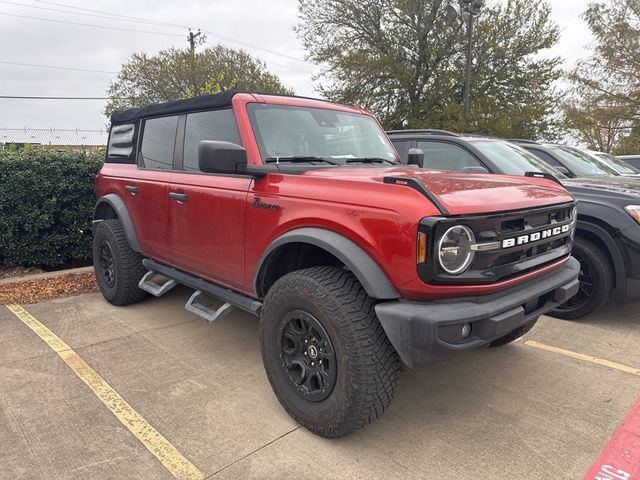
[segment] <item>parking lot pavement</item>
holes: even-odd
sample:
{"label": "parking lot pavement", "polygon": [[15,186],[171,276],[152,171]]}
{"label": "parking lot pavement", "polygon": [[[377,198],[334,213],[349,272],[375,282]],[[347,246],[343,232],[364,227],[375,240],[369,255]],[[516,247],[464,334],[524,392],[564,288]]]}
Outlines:
{"label": "parking lot pavement", "polygon": [[[298,427],[280,407],[263,372],[259,349],[257,319],[237,311],[211,325],[182,310],[190,291],[180,290],[123,309],[110,306],[98,295],[86,295],[25,306],[27,311],[59,337],[95,370],[131,407],[207,477],[234,479],[336,478],[509,479],[581,478],[638,397],[640,376],[528,346],[528,340],[640,368],[640,307],[610,308],[583,322],[568,322],[545,318],[521,341],[505,347],[468,352],[447,363],[403,372],[398,396],[383,418],[352,436],[336,440],[321,439]],[[65,363],[42,339],[6,307],[0,309],[0,478],[150,478],[173,478],[170,472],[150,452]]]}

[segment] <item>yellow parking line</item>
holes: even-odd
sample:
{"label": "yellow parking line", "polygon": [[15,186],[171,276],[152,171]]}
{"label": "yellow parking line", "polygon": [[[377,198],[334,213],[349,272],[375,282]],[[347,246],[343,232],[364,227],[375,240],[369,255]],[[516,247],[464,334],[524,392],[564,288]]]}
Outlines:
{"label": "yellow parking line", "polygon": [[564,349],[547,345],[531,340],[523,342],[525,345],[570,357],[621,371],[635,375],[640,377],[640,369],[631,367],[604,359],[579,353]]}
{"label": "yellow parking line", "polygon": [[138,413],[94,370],[66,343],[19,305],[7,305],[8,309],[50,346],[102,402],[116,417],[162,464],[175,478],[188,480],[199,479],[204,479],[205,475],[186,458],[163,436]]}

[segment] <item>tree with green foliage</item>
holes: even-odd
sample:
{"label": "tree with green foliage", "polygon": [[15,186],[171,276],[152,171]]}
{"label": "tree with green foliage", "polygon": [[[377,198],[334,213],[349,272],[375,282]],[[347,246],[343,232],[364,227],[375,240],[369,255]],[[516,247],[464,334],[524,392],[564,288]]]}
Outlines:
{"label": "tree with green foliage", "polygon": [[586,144],[589,149],[611,153],[627,129],[625,121],[620,118],[620,110],[614,105],[603,105],[597,98],[573,95],[563,104],[563,122],[566,132],[581,143]]}
{"label": "tree with green foliage", "polygon": [[621,145],[626,145],[623,150],[640,146],[640,137],[636,138],[640,124],[640,0],[608,0],[590,3],[583,16],[596,40],[590,55],[579,62],[577,66],[568,76],[572,83],[574,100],[572,104],[579,104],[579,108],[573,111],[565,110],[567,125],[573,132],[577,139],[588,143],[595,149],[599,144],[592,141],[592,132],[596,132],[603,126],[613,126],[614,137],[605,151],[619,151]]}
{"label": "tree with green foliage", "polygon": [[471,119],[466,124],[463,115],[463,91],[466,55],[466,28],[459,22],[446,19],[445,10],[449,2],[445,0],[299,0],[299,21],[297,31],[312,60],[327,67],[321,76],[320,93],[333,100],[358,104],[378,114],[387,128],[440,128],[510,137],[554,137],[556,110],[561,97],[552,84],[562,76],[559,58],[546,58],[539,54],[558,42],[559,29],[550,19],[550,6],[543,0],[509,0],[486,4],[476,22],[471,87]]}
{"label": "tree with green foliage", "polygon": [[289,94],[292,90],[284,86],[277,76],[268,71],[265,63],[241,50],[233,49],[218,45],[194,53],[187,49],[172,48],[161,51],[155,55],[136,53],[123,65],[119,74],[109,85],[107,93],[109,98],[104,113],[109,117],[113,111],[155,103],[187,98],[203,94],[211,94],[230,89],[237,89]]}

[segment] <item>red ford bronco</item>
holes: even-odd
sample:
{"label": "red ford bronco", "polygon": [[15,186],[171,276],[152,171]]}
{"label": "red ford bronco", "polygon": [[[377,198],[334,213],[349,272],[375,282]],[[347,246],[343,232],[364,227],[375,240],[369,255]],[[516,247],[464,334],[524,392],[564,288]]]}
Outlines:
{"label": "red ford bronco", "polygon": [[[96,180],[97,203],[93,225],[93,258],[102,295],[115,306],[140,301],[149,293],[159,297],[178,283],[195,290],[184,308],[212,322],[236,308],[258,316],[263,363],[276,396],[292,417],[314,433],[335,438],[359,429],[384,413],[397,388],[401,361],[410,367],[446,360],[459,351],[486,345],[499,347],[525,334],[541,315],[569,299],[577,292],[579,263],[570,257],[576,216],[574,198],[559,185],[546,179],[434,171],[401,165],[396,152],[375,117],[362,109],[311,99],[230,91],[114,113],[105,164]],[[221,300],[223,305],[212,309],[210,297]]]}

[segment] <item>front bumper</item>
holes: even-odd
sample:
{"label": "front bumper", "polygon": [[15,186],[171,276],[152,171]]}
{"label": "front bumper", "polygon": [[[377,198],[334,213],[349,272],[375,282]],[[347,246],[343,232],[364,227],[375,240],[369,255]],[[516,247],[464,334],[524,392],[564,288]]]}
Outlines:
{"label": "front bumper", "polygon": [[[390,341],[404,362],[410,367],[449,360],[456,352],[484,345],[507,334],[522,325],[557,307],[577,293],[579,284],[577,279],[580,268],[579,262],[572,257],[562,267],[532,281],[495,294],[482,296],[448,299],[431,302],[420,302],[405,300],[380,303],[375,307],[377,315]],[[451,341],[451,330],[461,330],[465,323],[470,324],[471,332],[467,338]]]}

